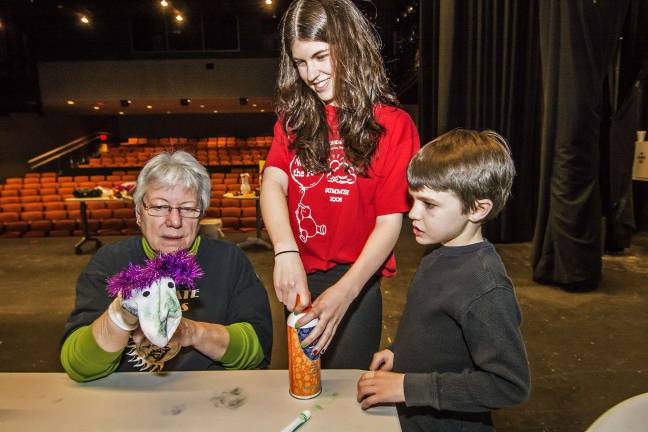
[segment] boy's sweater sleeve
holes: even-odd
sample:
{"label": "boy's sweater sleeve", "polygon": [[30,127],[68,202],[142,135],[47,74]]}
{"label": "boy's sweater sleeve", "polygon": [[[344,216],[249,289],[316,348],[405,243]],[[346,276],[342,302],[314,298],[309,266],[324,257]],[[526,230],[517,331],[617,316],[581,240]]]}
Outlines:
{"label": "boy's sweater sleeve", "polygon": [[405,405],[410,406],[430,406],[438,410],[444,410],[470,412],[480,412],[519,404],[528,398],[530,386],[527,356],[519,328],[521,320],[521,315],[513,292],[510,287],[496,287],[472,302],[462,316],[460,324],[475,366],[474,370],[452,373],[406,373],[404,381]]}

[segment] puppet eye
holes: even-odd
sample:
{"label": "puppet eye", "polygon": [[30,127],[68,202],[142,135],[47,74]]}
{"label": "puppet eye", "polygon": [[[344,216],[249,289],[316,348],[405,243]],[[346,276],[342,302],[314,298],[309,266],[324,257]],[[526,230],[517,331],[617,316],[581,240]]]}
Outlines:
{"label": "puppet eye", "polygon": [[168,287],[170,288],[174,288],[174,283],[170,281],[169,283],[168,281]]}
{"label": "puppet eye", "polygon": [[151,294],[150,293],[149,291],[145,291],[141,294],[145,297],[147,297]]}

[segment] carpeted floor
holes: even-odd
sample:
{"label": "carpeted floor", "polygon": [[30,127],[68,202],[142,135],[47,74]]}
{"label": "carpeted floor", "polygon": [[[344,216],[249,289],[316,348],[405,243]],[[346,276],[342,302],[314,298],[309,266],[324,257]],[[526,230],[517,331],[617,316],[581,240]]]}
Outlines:
{"label": "carpeted floor", "polygon": [[[523,330],[532,372],[532,393],[529,401],[518,407],[499,411],[494,415],[498,431],[582,431],[609,407],[629,397],[648,391],[648,238],[648,232],[635,235],[632,248],[624,255],[604,257],[604,279],[599,289],[589,293],[569,293],[555,287],[536,284],[531,279],[530,259],[531,247],[529,243],[496,245],[515,284],[524,316]],[[74,301],[74,286],[77,275],[91,257],[90,253],[78,256],[73,253],[74,238],[41,238],[37,239],[0,239],[0,346],[0,371],[62,371],[58,361],[58,344],[63,325]],[[397,247],[399,273],[395,278],[384,281],[383,346],[391,343],[404,305],[408,286],[424,250],[416,244],[406,224]],[[272,253],[261,249],[248,249],[247,253],[270,292],[275,335],[271,368],[287,368],[284,314],[272,291]],[[237,242],[245,239],[247,234],[228,234],[227,240]],[[120,240],[115,237],[102,239],[107,243]]]}

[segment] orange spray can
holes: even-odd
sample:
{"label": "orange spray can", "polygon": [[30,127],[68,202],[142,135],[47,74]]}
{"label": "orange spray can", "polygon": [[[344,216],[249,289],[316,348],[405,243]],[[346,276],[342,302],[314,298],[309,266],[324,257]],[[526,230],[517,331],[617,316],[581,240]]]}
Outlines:
{"label": "orange spray can", "polygon": [[305,348],[301,348],[301,343],[310,333],[320,320],[315,319],[298,329],[294,325],[305,313],[298,314],[292,313],[288,316],[287,323],[287,338],[288,352],[289,374],[290,383],[289,392],[293,397],[300,399],[309,399],[318,396],[321,392],[321,377],[320,360],[319,355],[313,355],[312,350],[314,348],[316,341]]}

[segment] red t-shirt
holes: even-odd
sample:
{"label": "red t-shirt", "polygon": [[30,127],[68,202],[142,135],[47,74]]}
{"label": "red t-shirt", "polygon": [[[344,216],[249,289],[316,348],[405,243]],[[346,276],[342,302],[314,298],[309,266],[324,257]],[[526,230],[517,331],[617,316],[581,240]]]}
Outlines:
{"label": "red t-shirt", "polygon": [[[331,105],[326,105],[327,120],[331,131],[329,136],[331,151],[329,159],[330,172],[314,174],[305,171],[294,151],[288,150],[289,141],[279,120],[275,125],[273,142],[264,167],[277,167],[288,174],[288,206],[291,226],[306,272],[311,273],[318,270],[327,270],[338,264],[351,264],[355,262],[374,227],[376,216],[408,212],[406,169],[411,158],[419,148],[419,139],[415,125],[407,113],[398,108],[380,105],[375,108],[376,120],[387,130],[380,139],[369,170],[368,177],[361,177],[351,165],[347,165],[343,145],[337,131],[336,108]],[[382,276],[391,276],[397,271],[393,252],[381,268]]]}

